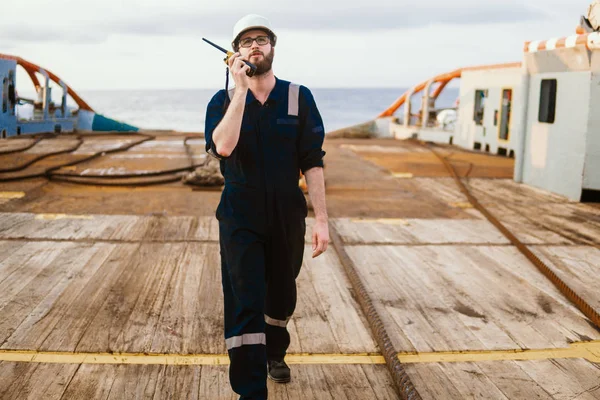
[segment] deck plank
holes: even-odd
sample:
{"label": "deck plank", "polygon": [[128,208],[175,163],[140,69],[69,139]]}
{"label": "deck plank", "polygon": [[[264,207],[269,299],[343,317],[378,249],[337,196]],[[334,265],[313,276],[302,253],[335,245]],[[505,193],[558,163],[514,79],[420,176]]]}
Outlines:
{"label": "deck plank", "polygon": [[[465,363],[457,364],[449,363],[443,364],[433,363],[429,364],[409,364],[404,366],[412,381],[423,400],[436,400],[441,398],[451,400],[473,399],[488,400],[507,400],[508,398],[493,382],[486,374],[482,373],[478,366],[472,363]],[[520,398],[513,398],[511,400],[516,400]]]}
{"label": "deck plank", "polygon": [[157,215],[147,216],[125,215],[88,214],[78,215],[48,215],[25,213],[0,213],[0,239],[38,239],[61,240],[111,240],[134,241],[157,241],[161,242],[190,240],[191,241],[218,241],[218,225],[215,218],[211,216],[165,216]]}
{"label": "deck plank", "polygon": [[144,239],[157,241],[182,240],[189,238],[191,232],[195,232],[197,224],[197,220],[196,217],[190,216],[151,216],[151,222],[149,225],[149,229],[145,232]]}
{"label": "deck plank", "polygon": [[426,196],[439,199],[442,202],[449,204],[464,203],[469,202],[467,198],[460,190],[452,177],[439,177],[435,178],[425,177],[417,177],[411,180],[416,185],[423,191]]}
{"label": "deck plank", "polygon": [[118,217],[112,216],[78,215],[70,215],[60,219],[47,221],[42,228],[27,236],[32,238],[53,239],[72,240],[76,240],[94,238],[103,238],[103,232],[113,226],[117,226],[118,222]]}
{"label": "deck plank", "polygon": [[7,258],[13,254],[18,251],[28,243],[25,241],[6,241],[0,240],[0,262]]}
{"label": "deck plank", "polygon": [[21,363],[1,362],[0,367],[0,398],[13,400],[22,399],[35,400],[39,399],[50,400],[57,400],[61,399],[68,384],[76,373],[78,368],[78,364],[53,364]]}
{"label": "deck plank", "polygon": [[[33,314],[37,306],[39,313],[39,306],[45,299],[52,298],[62,292],[72,281],[82,274],[82,270],[92,257],[108,246],[104,244],[68,243],[63,245],[61,254],[50,262],[48,266],[32,279],[17,293],[11,298],[6,300],[5,304],[0,310],[1,317],[0,322],[0,344],[4,342],[17,328],[20,324]],[[55,243],[46,243],[46,247],[55,247]]]}
{"label": "deck plank", "polygon": [[452,380],[445,374],[441,368],[441,364],[431,363],[425,364],[404,364],[404,368],[413,385],[423,400],[435,400],[439,399],[450,400],[464,400],[463,396]]}
{"label": "deck plank", "polygon": [[572,399],[585,400],[597,399],[600,394],[600,367],[582,359],[563,359],[557,360],[550,359],[530,361],[485,361],[466,363],[427,363],[405,364],[405,369],[423,400],[443,399],[469,399],[560,400]]}
{"label": "deck plank", "polygon": [[30,225],[34,215],[27,213],[10,213],[2,212],[0,215],[0,221],[2,222],[0,225],[0,237],[5,238],[16,236],[16,233],[21,227]]}
{"label": "deck plank", "polygon": [[0,308],[2,308],[18,293],[33,280],[64,251],[68,250],[71,245],[67,243],[56,243],[50,246],[46,243],[41,243],[31,243],[23,247],[12,257],[10,257],[0,262]]}
{"label": "deck plank", "polygon": [[469,188],[478,196],[482,196],[482,200],[492,203],[510,203],[522,205],[538,205],[544,203],[551,203],[562,206],[571,202],[565,197],[525,184],[518,183],[511,179],[491,179],[471,178],[468,181]]}
{"label": "deck plank", "polygon": [[57,331],[62,332],[69,326],[93,317],[88,313],[87,306],[97,293],[98,289],[104,285],[106,289],[106,282],[113,278],[120,261],[129,257],[136,245],[122,245],[102,244],[99,250],[66,287],[55,287],[18,327],[2,347],[6,349],[57,350],[59,348],[47,347],[43,345],[47,338]]}
{"label": "deck plank", "polygon": [[[220,321],[219,316],[220,312],[214,305],[214,299],[219,287],[218,283],[213,280],[210,285],[213,291],[204,293],[200,292],[201,277],[208,268],[216,269],[216,264],[209,267],[198,257],[191,253],[198,253],[188,247],[179,254],[177,259],[173,258],[169,267],[174,269],[165,298],[151,346],[151,352],[174,352],[181,353],[184,349],[199,353],[222,353],[222,332],[216,324],[210,324],[194,325],[195,318]],[[195,315],[195,310],[200,302],[206,303],[206,306],[212,304],[214,308],[205,307],[208,315]],[[194,332],[192,326],[202,328],[202,330]]]}
{"label": "deck plank", "polygon": [[[102,351],[109,352],[121,351],[125,349],[116,347],[123,342],[117,339],[123,335],[123,330],[127,323],[144,285],[155,274],[162,264],[176,262],[182,253],[185,244],[159,244],[149,243],[140,246],[137,252],[128,260],[123,265],[121,274],[98,300],[98,304],[91,303],[89,307],[94,307],[94,315],[90,318],[88,323],[78,339],[76,350],[84,352]],[[75,337],[80,333],[74,333]]]}
{"label": "deck plank", "polygon": [[479,219],[470,220],[434,219],[404,219],[396,220],[392,219],[386,220],[336,219],[333,222],[344,242],[348,244],[370,244],[374,243],[409,244],[509,244],[508,240],[491,224],[487,221]]}
{"label": "deck plank", "polygon": [[[151,258],[148,254],[156,254],[150,246],[138,245],[121,245],[125,251],[112,255],[102,268],[86,286],[78,298],[73,303],[70,310],[72,317],[59,324],[44,341],[41,349],[46,350],[69,351],[76,351],[78,347],[94,320],[108,301],[110,295],[119,290],[120,286],[136,275],[143,271],[145,261]],[[110,305],[117,313],[123,299],[114,300]],[[106,350],[105,343],[100,342],[95,345],[101,349]]]}
{"label": "deck plank", "polygon": [[596,311],[600,313],[600,292],[598,289],[600,286],[600,275],[598,272],[598,266],[600,266],[600,248],[596,248],[589,246],[545,246],[532,249],[535,254],[543,261],[572,289],[593,307]]}
{"label": "deck plank", "polygon": [[295,351],[321,353],[339,353],[340,349],[338,344],[335,339],[333,328],[330,324],[328,318],[327,305],[322,303],[316,290],[307,263],[306,254],[308,246],[305,246],[305,258],[299,275],[296,280],[297,290],[297,303],[293,318],[300,346],[300,349],[289,349],[290,352]]}
{"label": "deck plank", "polygon": [[204,217],[200,216],[195,218],[194,223],[190,228],[188,235],[187,234],[186,239],[190,240],[205,241],[218,241],[218,222],[215,217],[211,216]]}
{"label": "deck plank", "polygon": [[[319,366],[315,366],[311,368],[302,367],[298,367],[291,365],[292,377],[292,381],[284,386],[283,387],[287,390],[287,398],[290,400],[335,400],[332,396],[326,377],[326,372]],[[273,387],[281,386],[283,385],[270,385]],[[310,382],[309,386],[305,382]]]}
{"label": "deck plank", "polygon": [[520,368],[555,399],[560,400],[574,399],[581,400],[592,400],[600,398],[600,365],[593,364],[585,360],[577,359],[561,359],[557,360],[546,360],[542,362],[526,361],[515,362]]}
{"label": "deck plank", "polygon": [[[135,237],[135,233],[134,229],[140,217],[135,215],[112,215],[111,218],[111,223],[102,230],[97,236],[98,237],[91,236],[90,239],[119,240],[125,240],[129,241],[133,237]],[[96,215],[97,218],[101,216]]]}
{"label": "deck plank", "polygon": [[[582,313],[573,307],[564,303],[564,297],[543,274],[513,247],[501,248],[497,247],[464,249],[453,248],[448,252],[446,258],[455,260],[450,265],[456,267],[443,269],[442,275],[446,277],[442,282],[449,282],[460,291],[467,293],[473,300],[472,307],[478,308],[509,336],[522,348],[541,348],[566,347],[570,342],[579,341],[584,337],[600,338],[600,333],[590,327]],[[475,333],[482,338],[486,328],[480,326],[480,330]],[[529,277],[525,280],[520,272],[526,270]],[[464,315],[460,318],[474,320]]]}
{"label": "deck plank", "polygon": [[386,365],[363,365],[362,368],[365,375],[369,381],[375,396],[374,398],[378,400],[385,400],[399,398],[390,374],[388,373]]}
{"label": "deck plank", "polygon": [[201,369],[201,367],[184,367],[168,365],[161,369],[162,374],[159,376],[153,398],[162,399],[175,399],[198,400]]}
{"label": "deck plank", "polygon": [[13,273],[18,273],[22,266],[28,262],[35,262],[36,256],[39,260],[39,253],[43,252],[47,245],[43,243],[27,243],[22,246],[11,254],[1,260],[0,261],[0,283],[5,280],[11,277]]}
{"label": "deck plank", "polygon": [[230,389],[228,367],[226,366],[202,366],[199,387],[199,398],[202,399],[229,400],[237,400],[239,397]]}
{"label": "deck plank", "polygon": [[[16,299],[15,317],[5,319],[1,325],[8,339],[4,348],[77,351],[207,353],[224,354],[222,303],[219,246],[212,243],[154,243],[117,245],[105,243],[92,243],[60,242],[66,251],[48,271],[21,293],[22,299]],[[289,326],[292,340],[289,352],[348,353],[377,351],[366,322],[349,290],[350,284],[343,273],[335,252],[329,252],[313,261],[310,246],[306,246],[305,264],[298,280],[299,306]],[[36,242],[41,249],[48,247],[59,249],[53,242]]]}
{"label": "deck plank", "polygon": [[63,398],[68,399],[106,399],[110,396],[113,385],[116,379],[116,376],[120,369],[118,365],[107,366],[99,364],[82,364],[78,366],[77,373],[74,375],[64,393]]}
{"label": "deck plank", "polygon": [[[376,352],[377,347],[371,335],[366,318],[360,311],[360,307],[351,293],[352,289],[349,281],[344,272],[337,254],[331,249],[315,259],[312,258],[312,250],[311,246],[306,246],[304,255],[306,270],[310,276],[310,281],[315,289],[316,295],[320,300],[335,340],[339,349],[343,353],[353,353]],[[300,284],[297,290],[304,291],[305,285]]]}
{"label": "deck plank", "polygon": [[[122,331],[114,342],[115,349],[121,349],[126,352],[151,352],[153,339],[158,328],[160,317],[166,303],[171,281],[177,270],[174,261],[182,256],[185,247],[181,245],[162,245],[163,251],[156,260],[152,260],[153,270],[148,274],[143,286],[139,288],[136,302]],[[175,249],[180,249],[177,255],[171,256],[167,250]]]}
{"label": "deck plank", "polygon": [[529,235],[539,235],[553,238],[552,242],[546,241],[547,244],[571,244],[600,245],[600,209],[591,205],[572,202],[565,198],[545,191],[514,182],[510,180],[497,180],[491,181],[479,179],[472,179],[469,183],[474,195],[483,203],[488,205],[490,210],[495,216],[512,228],[520,239],[527,241]]}
{"label": "deck plank", "polygon": [[[532,378],[520,367],[518,363],[508,361],[504,362],[479,362],[475,364],[478,370],[474,370],[478,373],[484,374],[491,379],[495,386],[499,389],[510,399],[525,399],[529,400],[546,399],[552,398],[550,394]],[[460,369],[461,365],[456,365],[454,369]],[[449,364],[443,368],[450,368]],[[474,368],[473,363],[470,367]],[[535,362],[540,364],[540,361]]]}
{"label": "deck plank", "polygon": [[[433,268],[426,261],[437,257],[436,248],[420,247],[416,253],[405,247],[386,246],[365,248],[361,247],[349,247],[349,253],[359,268],[361,276],[367,284],[379,311],[387,315],[391,322],[388,331],[398,351],[438,351],[442,350],[482,348],[483,344],[461,319],[459,314],[453,310],[455,298],[461,294],[452,293],[449,300],[444,295],[444,286],[432,280],[425,270]],[[504,337],[503,345],[509,348],[514,348],[514,342]]]}
{"label": "deck plank", "polygon": [[[436,351],[478,349],[499,349],[567,347],[568,343],[586,338],[599,339],[600,333],[591,327],[581,313],[566,302],[558,290],[521,255],[513,247],[433,246],[414,247],[406,246],[350,246],[348,250],[376,302],[378,309],[389,316],[396,324],[389,327],[398,350]],[[410,344],[403,343],[404,335],[410,339]]]}
{"label": "deck plank", "polygon": [[345,399],[349,400],[356,399],[369,399],[376,398],[370,383],[361,366],[345,365],[329,365],[325,366],[321,366],[331,394],[334,399]]}
{"label": "deck plank", "polygon": [[[13,400],[28,399],[60,399],[86,400],[105,399],[111,400],[124,399],[189,399],[234,400],[238,398],[230,388],[227,366],[178,366],[156,365],[50,364],[1,362],[0,367],[0,397]],[[277,384],[268,380],[269,399],[278,400],[314,400],[363,399],[396,400],[400,397],[389,387],[390,377],[386,367],[381,365],[291,365],[293,381],[288,384]]]}
{"label": "deck plank", "polygon": [[[130,365],[126,366],[117,366],[115,376],[109,395],[106,400],[137,399],[151,399],[155,397],[156,390],[159,382],[163,377],[162,374],[167,366],[145,365]],[[75,386],[81,383],[74,383]]]}
{"label": "deck plank", "polygon": [[[183,337],[190,339],[183,342],[182,353],[226,353],[226,348],[224,340],[224,319],[223,310],[224,306],[221,279],[221,267],[218,244],[192,244],[188,246],[188,258],[186,262],[189,267],[189,278],[187,278],[184,296],[184,320],[182,328]],[[197,280],[193,285],[188,284],[192,279]]]}

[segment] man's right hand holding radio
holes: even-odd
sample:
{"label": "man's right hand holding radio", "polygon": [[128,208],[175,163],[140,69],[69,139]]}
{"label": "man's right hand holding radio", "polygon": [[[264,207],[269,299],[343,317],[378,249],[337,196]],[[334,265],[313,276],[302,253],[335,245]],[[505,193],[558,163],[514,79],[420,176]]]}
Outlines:
{"label": "man's right hand holding radio", "polygon": [[250,70],[250,66],[246,65],[241,57],[239,52],[236,52],[229,58],[228,63],[232,75],[235,82],[236,88],[244,89],[248,89],[249,85],[249,78],[247,74]]}

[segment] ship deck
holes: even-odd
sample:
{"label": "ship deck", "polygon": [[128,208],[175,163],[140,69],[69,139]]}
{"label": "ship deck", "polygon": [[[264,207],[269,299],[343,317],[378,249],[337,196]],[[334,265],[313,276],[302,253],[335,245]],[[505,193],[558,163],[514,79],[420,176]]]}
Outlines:
{"label": "ship deck", "polygon": [[[424,399],[600,399],[600,329],[560,292],[510,241],[470,204],[436,156],[418,143],[383,139],[327,139],[325,175],[330,228],[335,231],[344,254],[333,246],[321,257],[310,259],[310,228],[313,220],[309,214],[305,259],[298,281],[298,306],[289,326],[292,341],[287,359],[292,368],[292,382],[285,385],[269,383],[270,399],[401,399],[364,312],[359,305],[358,292],[346,274],[348,262],[354,267],[416,392]],[[64,399],[236,399],[229,386],[224,338],[217,223],[214,214],[221,192],[176,182],[153,186],[123,187],[93,186],[36,178],[0,183],[0,399]],[[600,310],[600,206],[577,203],[512,181],[513,159],[445,147],[436,148],[454,167],[474,196],[598,313]],[[204,159],[204,141],[196,137],[185,147],[181,136],[158,132],[155,139],[63,170],[73,174],[119,174],[181,167]],[[0,178],[36,172],[135,140],[124,135],[89,135],[78,151],[47,157],[21,172],[0,174]],[[36,156],[73,146],[75,138],[66,135],[42,141],[23,153],[0,155],[2,167],[20,165]],[[0,140],[0,151],[27,145],[32,139]]]}

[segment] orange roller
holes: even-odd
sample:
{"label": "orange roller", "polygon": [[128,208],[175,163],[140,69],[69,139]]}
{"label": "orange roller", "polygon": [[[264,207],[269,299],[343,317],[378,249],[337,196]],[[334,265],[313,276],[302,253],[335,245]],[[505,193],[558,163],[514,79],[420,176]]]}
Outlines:
{"label": "orange roller", "polygon": [[[37,65],[18,57],[2,54],[0,54],[0,58],[4,59],[15,60],[17,64],[23,67],[27,72],[37,90],[41,86],[38,79],[35,75],[35,71],[36,72],[42,73],[42,70],[46,72],[51,80],[60,85],[61,79],[50,71],[43,69]],[[67,93],[72,97],[81,110],[94,111],[70,86],[66,85],[67,89]]]}

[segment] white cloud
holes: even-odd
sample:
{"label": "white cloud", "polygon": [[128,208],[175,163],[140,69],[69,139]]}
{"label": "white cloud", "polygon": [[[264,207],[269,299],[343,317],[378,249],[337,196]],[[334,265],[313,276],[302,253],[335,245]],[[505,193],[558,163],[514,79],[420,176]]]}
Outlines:
{"label": "white cloud", "polygon": [[[7,41],[27,42],[52,41],[63,41],[71,43],[96,43],[116,34],[149,35],[189,35],[198,36],[208,32],[219,35],[228,34],[235,20],[234,9],[239,16],[244,13],[237,7],[209,9],[181,0],[172,7],[159,7],[155,2],[133,7],[128,2],[119,7],[105,8],[106,3],[115,2],[108,0],[100,4],[92,3],[96,6],[85,10],[75,6],[62,11],[57,17],[55,3],[43,3],[32,9],[11,9],[1,18],[0,35]],[[461,25],[526,21],[546,19],[548,12],[544,9],[503,1],[474,2],[470,0],[458,0],[452,3],[437,0],[424,4],[408,4],[402,5],[402,1],[391,4],[385,1],[377,0],[366,7],[326,0],[313,7],[299,6],[295,3],[290,7],[264,7],[264,13],[272,19],[276,27],[304,31],[314,30],[323,31],[349,30],[356,31],[411,28],[426,25]],[[19,21],[25,14],[27,20]]]}
{"label": "white cloud", "polygon": [[521,61],[523,41],[571,35],[590,0],[562,1],[552,0],[535,0],[521,5],[515,1],[456,0],[451,2],[436,0],[420,4],[405,0],[375,0],[364,3],[341,2],[334,0],[306,1],[301,7],[297,1],[265,2],[258,5],[240,1],[216,2],[184,0],[128,0],[79,1],[69,0],[31,0],[27,2],[12,2],[4,6],[0,19],[0,52],[9,51],[49,69],[78,89],[220,87],[224,79],[223,55],[200,40],[203,35],[225,47],[229,47],[231,27],[238,18],[247,12],[256,12],[270,17],[279,37],[274,68],[278,76],[315,87],[374,86],[409,86],[441,72],[475,64]]}

